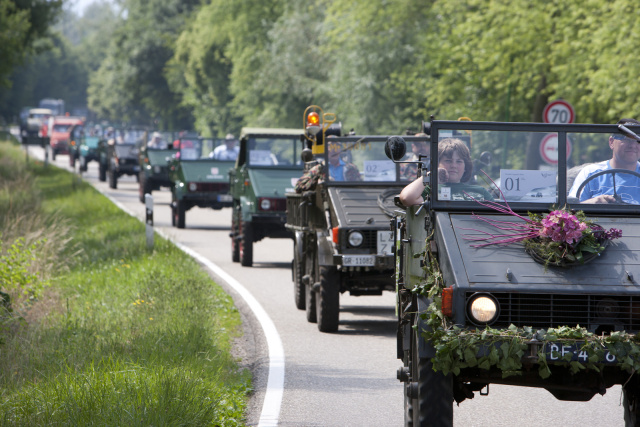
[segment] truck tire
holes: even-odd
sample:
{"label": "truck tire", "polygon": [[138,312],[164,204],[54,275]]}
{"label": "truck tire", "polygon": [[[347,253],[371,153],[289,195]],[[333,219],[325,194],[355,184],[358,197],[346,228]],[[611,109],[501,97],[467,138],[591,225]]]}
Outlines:
{"label": "truck tire", "polygon": [[316,295],[316,303],[317,323],[318,329],[322,332],[334,332],[338,330],[339,322],[339,313],[340,281],[339,273],[335,267],[320,266],[320,285]]}
{"label": "truck tire", "polygon": [[318,273],[316,268],[317,264],[316,258],[317,254],[315,248],[317,243],[312,239],[306,243],[307,247],[304,253],[305,257],[305,271],[309,278],[308,283],[305,287],[305,300],[306,318],[309,323],[317,323],[316,302],[315,303],[316,296],[316,292],[313,288],[318,276]]}
{"label": "truck tire", "polygon": [[294,298],[295,304],[297,309],[301,310],[305,310],[306,306],[305,301],[305,291],[306,285],[302,282],[302,278],[304,274],[304,270],[303,257],[298,253],[303,251],[294,241],[294,258],[292,262],[292,268],[294,288]]}
{"label": "truck tire", "polygon": [[239,251],[241,265],[247,267],[251,267],[253,260],[253,235],[252,224],[249,222],[243,221],[241,222],[240,239],[240,247]]}
{"label": "truck tire", "polygon": [[434,372],[430,358],[420,358],[418,352],[419,340],[423,339],[418,331],[412,328],[412,335],[411,376],[412,382],[410,386],[411,390],[406,393],[410,395],[404,398],[412,398],[411,406],[413,418],[412,423],[413,427],[422,426],[453,426],[453,382],[451,374],[445,376],[440,372]]}
{"label": "truck tire", "polygon": [[107,173],[109,182],[109,187],[113,189],[117,189],[117,182],[118,180],[117,173],[110,167]]}
{"label": "truck tire", "polygon": [[106,181],[106,166],[101,163],[99,165],[99,181],[104,182]]}
{"label": "truck tire", "polygon": [[623,397],[624,415],[625,427],[636,427],[640,426],[640,394],[638,394],[638,389],[632,387],[634,386],[629,384],[623,388]]}
{"label": "truck tire", "polygon": [[82,172],[86,172],[88,168],[86,157],[82,156],[80,156],[79,161],[80,165],[79,166],[79,170]]}
{"label": "truck tire", "polygon": [[75,168],[75,157],[71,152],[69,155],[69,165],[71,168]]}
{"label": "truck tire", "polygon": [[234,206],[232,213],[232,220],[230,238],[231,236],[231,244],[232,262],[240,262],[240,251],[238,238],[239,234],[238,227],[238,221],[237,217],[239,216],[235,207]]}
{"label": "truck tire", "polygon": [[174,218],[173,222],[176,227],[180,229],[184,229],[186,221],[185,222],[186,212],[184,202],[177,200],[174,204],[173,214]]}

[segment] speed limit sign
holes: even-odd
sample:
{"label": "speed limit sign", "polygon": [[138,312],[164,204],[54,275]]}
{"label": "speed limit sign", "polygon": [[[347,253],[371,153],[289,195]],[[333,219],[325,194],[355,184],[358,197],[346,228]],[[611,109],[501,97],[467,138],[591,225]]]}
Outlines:
{"label": "speed limit sign", "polygon": [[551,102],[546,105],[543,111],[543,121],[546,123],[563,124],[574,123],[574,110],[572,106],[569,102],[562,100],[556,100]]}

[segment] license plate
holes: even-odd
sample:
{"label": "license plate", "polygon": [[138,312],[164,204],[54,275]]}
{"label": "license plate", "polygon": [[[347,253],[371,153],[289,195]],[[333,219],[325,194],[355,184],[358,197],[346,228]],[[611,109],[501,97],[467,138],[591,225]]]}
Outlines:
{"label": "license plate", "polygon": [[[567,344],[559,343],[547,343],[545,347],[546,359],[551,362],[568,361],[576,361],[584,363],[589,362],[587,352],[580,350],[582,343]],[[595,363],[609,364],[613,364],[617,363],[617,358],[606,349],[604,352],[604,360],[599,360]],[[571,352],[572,355],[570,360],[566,360],[565,356]]]}
{"label": "license plate", "polygon": [[343,255],[342,262],[343,266],[375,266],[375,255]]}
{"label": "license plate", "polygon": [[393,231],[383,231],[379,230],[377,233],[377,253],[381,255],[393,255]]}
{"label": "license plate", "polygon": [[231,202],[232,200],[232,196],[228,194],[223,194],[225,195],[218,195],[218,201],[223,202]]}

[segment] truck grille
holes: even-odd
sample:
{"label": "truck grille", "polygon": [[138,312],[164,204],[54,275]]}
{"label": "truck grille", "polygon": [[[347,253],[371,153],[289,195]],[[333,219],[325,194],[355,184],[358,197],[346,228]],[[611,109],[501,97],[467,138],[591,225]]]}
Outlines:
{"label": "truck grille", "polygon": [[[600,327],[611,327],[615,330],[625,329],[628,333],[640,330],[640,297],[632,296],[587,295],[544,294],[508,293],[490,293],[499,301],[500,311],[498,319],[492,326],[502,326],[507,327],[511,324],[521,327],[528,326],[535,328],[545,328],[563,326],[575,327],[579,325],[593,331]],[[466,299],[475,293],[469,292]]]}

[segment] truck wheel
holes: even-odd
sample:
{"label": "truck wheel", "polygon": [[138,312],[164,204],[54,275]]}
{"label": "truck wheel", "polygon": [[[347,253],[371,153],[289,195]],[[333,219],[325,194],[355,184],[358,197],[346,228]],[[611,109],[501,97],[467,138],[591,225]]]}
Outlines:
{"label": "truck wheel", "polygon": [[235,208],[233,208],[232,214],[231,235],[230,233],[231,241],[232,262],[240,262],[240,251],[238,239],[239,234],[238,227],[238,222]]}
{"label": "truck wheel", "polygon": [[624,399],[623,399],[625,427],[635,427],[640,426],[640,396],[637,391],[628,387],[623,387],[623,393]]}
{"label": "truck wheel", "polygon": [[75,168],[75,157],[71,152],[69,155],[69,165],[71,168]]}
{"label": "truck wheel", "polygon": [[185,220],[186,212],[184,202],[177,200],[175,203],[173,213],[174,218],[173,222],[176,227],[180,229],[185,228]]}
{"label": "truck wheel", "polygon": [[109,187],[113,189],[117,189],[117,181],[118,181],[117,177],[117,173],[110,168],[107,174],[108,174],[109,182]]}
{"label": "truck wheel", "polygon": [[320,266],[320,285],[316,297],[316,308],[318,329],[322,332],[334,332],[338,330],[339,320],[340,277],[336,267],[330,267]]}
{"label": "truck wheel", "polygon": [[101,162],[99,165],[99,181],[104,182],[106,181],[106,166],[104,166]]}
{"label": "truck wheel", "polygon": [[240,255],[240,262],[242,266],[252,267],[253,249],[253,234],[252,227],[251,223],[244,221],[241,222],[240,239],[240,250],[239,248]]}
{"label": "truck wheel", "polygon": [[413,344],[411,366],[411,377],[412,381],[409,386],[408,393],[413,400],[411,404],[413,417],[413,426],[424,426],[428,425],[441,426],[453,426],[453,382],[451,374],[446,376],[439,372],[434,371],[430,358],[420,358],[418,352],[419,340],[423,339],[416,330],[412,329]]}
{"label": "truck wheel", "polygon": [[87,166],[87,162],[86,157],[82,156],[79,159],[80,164],[79,168],[81,172],[86,172],[88,168]]}
{"label": "truck wheel", "polygon": [[306,307],[305,302],[305,295],[306,285],[302,283],[302,277],[304,274],[304,265],[298,252],[302,250],[296,246],[299,246],[294,242],[294,258],[292,262],[292,266],[294,289],[294,299],[296,307],[300,310],[305,310]]}

